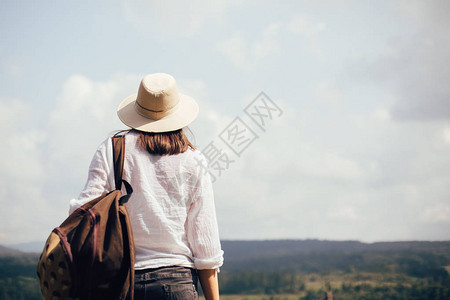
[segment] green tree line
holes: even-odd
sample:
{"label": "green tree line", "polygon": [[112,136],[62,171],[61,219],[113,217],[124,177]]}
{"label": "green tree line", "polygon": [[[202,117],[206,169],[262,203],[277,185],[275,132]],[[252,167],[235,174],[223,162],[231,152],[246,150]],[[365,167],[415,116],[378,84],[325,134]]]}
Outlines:
{"label": "green tree line", "polygon": [[[269,259],[251,260],[226,262],[219,275],[221,294],[240,294],[269,295],[276,300],[276,295],[289,294],[299,295],[297,299],[324,299],[325,292],[331,292],[335,295],[334,299],[450,299],[450,275],[445,267],[450,265],[448,257],[443,254],[424,252],[365,252],[361,253],[315,253]],[[0,299],[27,300],[41,299],[39,287],[35,271],[36,264],[38,259],[38,255],[17,255],[13,256],[0,256]],[[341,276],[340,284],[325,284],[328,279],[334,276]],[[311,288],[309,284],[314,276],[320,288]]]}
{"label": "green tree line", "polygon": [[0,299],[5,300],[42,300],[39,285],[36,276],[36,266],[38,259],[37,255],[26,255],[22,256],[0,257]]}

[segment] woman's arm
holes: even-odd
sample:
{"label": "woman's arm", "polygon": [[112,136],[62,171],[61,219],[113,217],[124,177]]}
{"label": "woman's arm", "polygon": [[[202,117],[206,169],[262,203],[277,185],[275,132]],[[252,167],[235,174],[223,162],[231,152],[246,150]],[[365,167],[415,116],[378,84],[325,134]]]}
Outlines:
{"label": "woman's arm", "polygon": [[204,295],[206,300],[218,300],[219,298],[219,289],[217,271],[216,269],[205,269],[203,270],[198,270],[200,282],[203,292]]}

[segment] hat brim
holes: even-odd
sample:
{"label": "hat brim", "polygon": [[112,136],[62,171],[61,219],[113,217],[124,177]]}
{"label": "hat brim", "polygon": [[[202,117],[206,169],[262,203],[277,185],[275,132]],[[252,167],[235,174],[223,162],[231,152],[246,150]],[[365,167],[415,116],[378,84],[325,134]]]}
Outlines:
{"label": "hat brim", "polygon": [[135,104],[137,93],[129,96],[120,103],[117,112],[119,119],[126,125],[134,129],[147,132],[167,132],[180,129],[188,125],[197,117],[199,110],[197,102],[192,98],[186,95],[180,94],[180,100],[173,112],[163,118],[156,120],[145,117],[139,114],[135,108]]}

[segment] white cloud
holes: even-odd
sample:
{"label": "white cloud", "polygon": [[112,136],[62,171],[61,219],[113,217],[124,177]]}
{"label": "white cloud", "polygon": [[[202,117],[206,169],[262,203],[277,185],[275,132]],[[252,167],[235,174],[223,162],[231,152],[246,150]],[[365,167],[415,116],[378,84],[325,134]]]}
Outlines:
{"label": "white cloud", "polygon": [[333,153],[324,152],[311,146],[302,146],[299,150],[302,155],[297,161],[297,165],[301,173],[302,171],[305,175],[320,178],[326,180],[360,181],[367,179],[366,171],[355,161],[349,158]]}
{"label": "white cloud", "polygon": [[[276,100],[285,113],[272,124],[267,132],[259,132],[259,137],[215,184],[218,212],[223,238],[302,238],[309,237],[333,239],[357,239],[365,241],[420,239],[432,239],[449,235],[436,230],[444,221],[441,215],[435,216],[437,209],[427,213],[429,219],[442,220],[438,222],[429,222],[424,216],[424,203],[428,202],[432,208],[448,198],[448,162],[448,145],[444,139],[447,126],[440,123],[430,124],[393,122],[388,109],[389,99],[374,103],[362,112],[355,113],[352,109],[356,104],[350,101],[348,90],[331,80],[322,80],[313,89],[314,104],[310,109],[302,110],[287,101]],[[323,124],[324,120],[333,127]]]}
{"label": "white cloud", "polygon": [[279,43],[276,38],[280,30],[280,24],[272,23],[267,26],[263,31],[261,40],[256,41],[253,45],[252,54],[255,58],[257,60],[264,58],[266,56],[279,52],[280,48]]}
{"label": "white cloud", "polygon": [[299,14],[294,16],[291,21],[287,24],[287,28],[290,32],[308,37],[309,38],[316,36],[322,32],[326,30],[327,26],[325,22],[313,20],[310,16],[303,14]]}
{"label": "white cloud", "polygon": [[[129,75],[119,74],[103,82],[96,82],[80,75],[72,75],[63,85],[60,95],[57,97],[54,109],[50,113],[50,117],[47,129],[51,138],[48,145],[52,152],[52,159],[55,164],[67,163],[77,165],[75,161],[67,161],[67,158],[74,154],[78,156],[92,155],[97,146],[108,133],[125,127],[118,119],[116,113],[117,107],[122,100],[128,95],[136,92],[141,78],[135,75]],[[90,148],[92,153],[88,154],[86,150]],[[65,147],[60,147],[62,142]]]}
{"label": "white cloud", "polygon": [[[365,185],[376,170],[373,164],[367,163],[367,167],[363,167],[360,162],[344,156],[315,147],[298,132],[297,121],[302,113],[283,101],[275,100],[285,112],[279,119],[272,120],[265,133],[258,131],[259,137],[240,157],[232,157],[235,161],[215,184],[218,212],[223,238],[296,238],[332,236],[350,238],[361,235],[361,231],[366,226],[361,226],[361,230],[349,231],[349,223],[354,222],[365,223],[358,207],[366,206],[368,196],[363,192],[355,192]],[[338,222],[334,228],[326,228],[326,224]],[[312,122],[306,125],[314,126]],[[354,187],[349,192],[348,187]]]}
{"label": "white cloud", "polygon": [[24,69],[23,65],[19,62],[11,61],[7,61],[5,64],[5,68],[8,74],[9,74],[14,77],[19,78],[21,78],[24,74]]}
{"label": "white cloud", "polygon": [[176,1],[158,0],[154,1],[140,0],[123,0],[123,4],[125,9],[126,19],[131,23],[135,25],[136,29],[142,32],[155,31],[170,33],[192,35],[199,33],[207,23],[222,19],[222,14],[232,7],[238,6],[244,2],[241,0],[220,0],[210,1],[206,0]]}
{"label": "white cloud", "polygon": [[313,18],[305,14],[296,14],[286,26],[287,27],[287,31],[294,34],[305,38],[306,40],[304,42],[309,53],[321,62],[323,61],[324,57],[324,52],[318,38],[319,38],[322,33],[327,30],[327,26],[325,22],[316,20]]}
{"label": "white cloud", "polygon": [[280,47],[277,35],[280,30],[280,25],[276,23],[271,23],[265,28],[264,28],[254,41],[250,41],[244,37],[241,33],[236,33],[230,37],[221,41],[216,44],[216,48],[232,62],[236,67],[247,71],[251,69],[265,58],[271,55],[278,53],[280,49]]}
{"label": "white cloud", "polygon": [[296,15],[289,22],[281,21],[268,23],[262,31],[251,39],[244,36],[242,32],[238,32],[229,37],[224,39],[216,44],[217,50],[224,55],[237,67],[246,71],[250,70],[262,61],[262,59],[266,58],[281,52],[281,40],[280,35],[287,32],[292,34],[291,38],[295,38],[295,36],[301,36],[306,39],[305,46],[308,51],[318,59],[322,59],[322,50],[316,38],[322,32],[327,29],[325,22],[316,22],[306,15]]}
{"label": "white cloud", "polygon": [[341,87],[335,82],[331,80],[325,80],[317,83],[314,88],[313,92],[314,100],[323,105],[335,108],[343,104],[345,100],[345,90]]}
{"label": "white cloud", "polygon": [[394,5],[401,11],[407,13],[407,16],[412,17],[416,23],[424,27],[431,32],[435,32],[439,35],[444,34],[448,34],[448,29],[450,26],[450,21],[448,17],[448,14],[450,10],[450,3],[446,0],[435,0],[431,2],[418,0],[397,0]]}
{"label": "white cloud", "polygon": [[[39,152],[39,145],[43,142],[45,135],[40,131],[36,129],[34,125],[36,121],[34,117],[34,113],[31,107],[25,103],[18,100],[0,99],[0,131],[2,138],[2,146],[0,149],[0,156],[6,159],[0,160],[0,170],[1,178],[6,179],[8,183],[16,181],[33,181],[40,178],[43,173],[42,167],[39,162],[40,153]],[[5,184],[5,180],[2,180],[2,184]]]}
{"label": "white cloud", "polygon": [[447,127],[443,129],[442,133],[442,137],[445,143],[450,145],[450,127]]}
{"label": "white cloud", "polygon": [[331,210],[330,209],[326,215],[326,216],[332,220],[336,220],[345,222],[346,223],[350,221],[354,221],[359,219],[359,217],[354,207],[352,206],[338,206]]}
{"label": "white cloud", "polygon": [[377,108],[373,113],[373,117],[378,120],[383,121],[387,121],[391,119],[391,115],[389,110],[384,108]]}
{"label": "white cloud", "polygon": [[450,26],[448,15],[450,11],[449,1],[397,1],[395,6],[399,10],[395,11],[404,17],[404,25],[408,26],[409,31],[391,36],[386,42],[385,50],[372,62],[362,64],[361,69],[357,76],[364,78],[368,76],[373,84],[377,84],[393,93],[397,100],[391,108],[391,115],[394,120],[416,121],[450,120],[450,87],[448,83],[450,79],[450,69],[442,66],[450,65],[450,41],[447,37]]}
{"label": "white cloud", "polygon": [[216,46],[219,52],[220,52],[227,58],[237,67],[246,70],[251,66],[249,55],[249,47],[246,41],[241,34],[237,33],[232,36],[219,42]]}
{"label": "white cloud", "polygon": [[446,204],[439,204],[432,207],[430,207],[426,208],[423,215],[423,220],[433,223],[450,223],[450,205]]}
{"label": "white cloud", "polygon": [[[424,127],[422,123],[414,125],[392,122],[385,108],[368,109],[362,114],[354,114],[346,109],[332,110],[327,119],[337,127],[348,121],[351,125],[353,118],[365,120],[362,127],[345,127],[347,131],[335,130],[338,134],[337,141],[340,152],[326,131],[328,127],[321,128],[322,119],[305,117],[311,113],[283,103],[284,115],[266,132],[262,134],[215,184],[219,217],[224,238],[302,238],[309,237],[333,239],[357,239],[369,242],[383,240],[428,239],[434,239],[445,234],[441,232],[432,234],[445,220],[436,207],[448,198],[448,172],[450,165],[445,163],[448,152],[441,135],[443,131],[442,123]],[[313,108],[322,112],[330,103],[335,106],[347,101],[345,91],[340,91],[335,84],[324,81],[325,92],[317,96],[321,101]],[[314,143],[313,135],[319,136],[322,143]],[[432,209],[425,210],[424,206],[427,201]],[[440,222],[428,222],[431,218]]]}
{"label": "white cloud", "polygon": [[226,56],[236,67],[248,71],[263,59],[280,51],[280,47],[277,35],[281,28],[279,23],[271,23],[264,28],[254,41],[250,41],[244,37],[241,33],[236,33],[232,36],[217,43],[216,46],[219,52]]}
{"label": "white cloud", "polygon": [[0,133],[2,137],[2,144],[0,148],[0,190],[0,195],[3,208],[0,212],[0,235],[2,242],[9,242],[18,239],[25,239],[38,232],[33,223],[25,220],[33,220],[35,215],[42,213],[46,206],[41,205],[42,195],[42,185],[46,176],[42,160],[41,146],[45,140],[45,133],[35,128],[36,120],[36,115],[31,106],[20,100],[0,99]]}

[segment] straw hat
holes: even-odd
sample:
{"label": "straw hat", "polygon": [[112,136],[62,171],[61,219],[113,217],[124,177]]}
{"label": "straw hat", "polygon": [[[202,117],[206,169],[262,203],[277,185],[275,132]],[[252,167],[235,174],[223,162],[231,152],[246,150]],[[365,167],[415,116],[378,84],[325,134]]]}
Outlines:
{"label": "straw hat", "polygon": [[137,94],[130,95],[120,103],[117,112],[120,119],[124,124],[134,129],[147,132],[164,132],[173,131],[184,127],[191,123],[197,116],[199,110],[197,102],[190,97],[179,93],[175,80],[171,75],[163,73],[147,74],[142,80]]}

